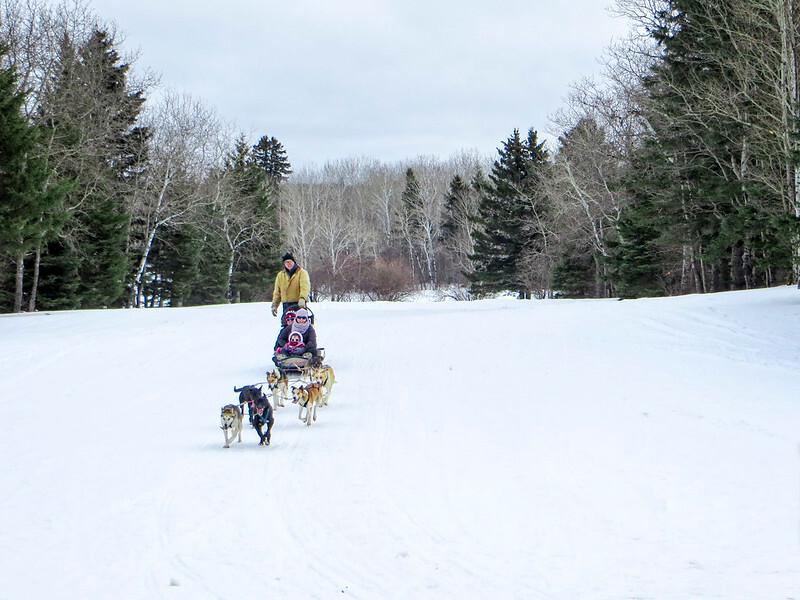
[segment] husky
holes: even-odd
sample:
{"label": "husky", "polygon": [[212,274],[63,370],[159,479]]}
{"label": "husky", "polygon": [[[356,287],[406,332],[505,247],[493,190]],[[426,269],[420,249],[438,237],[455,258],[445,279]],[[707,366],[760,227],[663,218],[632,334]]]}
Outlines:
{"label": "husky", "polygon": [[332,388],[336,381],[334,371],[332,367],[328,365],[321,365],[316,367],[312,367],[309,372],[309,377],[312,383],[320,384],[322,387],[322,393],[321,406],[327,406],[332,389]]}
{"label": "husky", "polygon": [[242,442],[242,421],[243,423],[242,411],[238,405],[229,404],[222,407],[221,412],[221,425],[225,438],[225,443],[224,448],[229,448],[232,441],[238,434],[238,443]]}
{"label": "husky", "polygon": [[[293,402],[299,404],[300,408],[298,418],[306,423],[307,426],[311,426],[312,422],[316,420],[316,416],[317,408],[322,401],[323,391],[322,393],[323,386],[318,383],[311,383],[305,386],[292,388],[294,398]],[[303,414],[305,408],[305,419]]]}
{"label": "husky", "polygon": [[[273,408],[267,397],[263,392],[260,386],[249,385],[241,388],[234,388],[235,391],[240,393],[240,403],[247,403],[251,423],[258,433],[260,440],[259,445],[264,446],[270,445],[271,441],[271,431],[274,421]],[[267,425],[267,429],[266,433],[263,432],[263,425]]]}
{"label": "husky", "polygon": [[284,407],[285,405],[284,401],[288,398],[289,392],[288,380],[286,374],[280,372],[280,371],[276,369],[267,373],[267,383],[275,401],[275,407]]}

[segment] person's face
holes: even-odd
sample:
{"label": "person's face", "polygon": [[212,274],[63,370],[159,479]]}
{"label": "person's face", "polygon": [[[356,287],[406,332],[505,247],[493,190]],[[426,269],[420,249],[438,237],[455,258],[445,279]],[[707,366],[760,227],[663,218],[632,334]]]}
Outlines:
{"label": "person's face", "polygon": [[293,260],[289,259],[287,259],[283,264],[287,270],[291,270],[294,267],[295,263]]}

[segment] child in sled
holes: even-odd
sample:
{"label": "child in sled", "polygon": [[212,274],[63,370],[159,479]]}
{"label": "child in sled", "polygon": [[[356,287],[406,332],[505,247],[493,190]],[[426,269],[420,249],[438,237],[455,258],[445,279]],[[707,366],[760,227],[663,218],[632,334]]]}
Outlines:
{"label": "child in sled", "polygon": [[292,331],[289,335],[287,343],[282,348],[278,348],[276,352],[278,354],[283,354],[289,356],[301,356],[305,351],[305,345],[302,334],[296,331]]}

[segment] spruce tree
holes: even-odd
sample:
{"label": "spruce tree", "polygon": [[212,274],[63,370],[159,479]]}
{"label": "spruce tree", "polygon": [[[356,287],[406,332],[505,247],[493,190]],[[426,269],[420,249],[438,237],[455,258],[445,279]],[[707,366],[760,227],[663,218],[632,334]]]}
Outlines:
{"label": "spruce tree", "polygon": [[283,146],[275,137],[270,137],[264,134],[253,147],[252,157],[254,164],[258,166],[264,173],[272,186],[277,186],[286,181],[292,172],[291,166],[286,152]]}
{"label": "spruce tree", "polygon": [[[233,182],[232,189],[241,213],[249,220],[250,231],[255,234],[253,239],[246,244],[235,249],[234,266],[229,293],[230,300],[248,302],[264,298],[268,291],[269,284],[274,276],[272,270],[281,242],[275,190],[267,170],[258,161],[255,150],[247,146],[244,137],[239,137],[225,167]],[[291,172],[286,159],[280,178],[288,177]]]}
{"label": "spruce tree", "polygon": [[441,227],[441,238],[443,242],[448,243],[458,238],[469,215],[467,211],[467,196],[469,192],[469,187],[458,174],[453,177],[450,183],[445,197],[443,221]]}
{"label": "spruce tree", "polygon": [[[782,73],[780,42],[768,25],[774,17],[767,9],[733,3],[709,3],[698,0],[667,0],[649,23],[649,32],[662,54],[644,81],[645,100],[641,109],[651,134],[632,155],[632,175],[627,180],[627,191],[639,202],[645,197],[650,206],[637,217],[638,222],[648,214],[654,220],[648,225],[661,233],[653,242],[659,249],[661,279],[644,286],[651,289],[661,287],[669,292],[706,291],[764,285],[787,271],[783,258],[791,245],[794,218],[786,218],[785,189],[793,187],[786,183],[786,169],[797,157],[788,157],[776,128],[776,116],[783,112],[774,92]],[[782,232],[773,240],[781,248],[773,253],[758,241],[772,236],[771,222]],[[671,282],[677,273],[694,273],[693,277]],[[747,64],[760,56],[763,63]]]}
{"label": "spruce tree", "polygon": [[22,311],[25,257],[45,234],[50,224],[49,214],[60,200],[63,189],[55,185],[48,188],[48,182],[53,176],[42,157],[38,146],[39,132],[23,117],[22,108],[26,98],[17,90],[17,79],[13,68],[5,66],[6,48],[0,44],[0,260],[4,257],[15,264],[13,306],[9,307],[16,312]]}
{"label": "spruce tree", "polygon": [[[122,306],[131,265],[126,250],[130,220],[128,196],[132,194],[131,182],[143,165],[148,132],[135,125],[145,100],[140,91],[132,90],[128,81],[129,65],[123,63],[107,31],[95,30],[85,43],[75,49],[68,38],[62,44],[60,70],[44,100],[40,120],[49,138],[53,161],[61,174],[76,181],[68,203],[73,207],[61,238],[48,246],[49,257],[43,260],[41,301],[43,306],[65,303],[68,295],[74,308]],[[78,265],[78,285],[61,286],[77,261]]]}
{"label": "spruce tree", "polygon": [[541,201],[541,175],[548,158],[543,142],[538,142],[536,133],[532,128],[524,140],[520,135],[519,129],[515,129],[499,150],[499,158],[494,163],[488,182],[481,186],[482,195],[477,219],[479,227],[475,235],[475,251],[472,257],[475,270],[469,277],[472,284],[472,292],[479,295],[506,290],[516,290],[522,298],[531,292],[524,277],[522,261],[526,254],[542,250],[543,240],[540,232],[535,225],[536,220],[542,217],[544,207]]}
{"label": "spruce tree", "polygon": [[422,210],[423,206],[419,183],[413,169],[409,167],[406,171],[405,186],[401,196],[400,217],[400,230],[403,237],[412,270],[416,270],[422,277],[423,269],[420,253],[418,249],[420,241],[420,232],[422,220]]}
{"label": "spruce tree", "polygon": [[609,261],[611,274],[620,298],[630,298],[663,295],[664,287],[660,281],[663,271],[663,264],[658,243],[661,233],[658,226],[659,220],[655,214],[656,210],[650,199],[644,199],[625,208],[618,222],[618,237],[608,243],[610,251]]}
{"label": "spruce tree", "polygon": [[[460,275],[465,276],[473,271],[469,257],[474,253],[474,228],[477,206],[475,186],[469,184],[459,175],[455,175],[451,181],[445,197],[443,219],[441,227],[441,240],[452,256]],[[474,177],[480,178],[479,171]]]}

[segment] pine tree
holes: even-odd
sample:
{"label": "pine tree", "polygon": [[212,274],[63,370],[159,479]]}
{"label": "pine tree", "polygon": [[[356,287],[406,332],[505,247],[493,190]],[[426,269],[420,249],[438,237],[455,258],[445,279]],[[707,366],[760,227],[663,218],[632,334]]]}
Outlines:
{"label": "pine tree", "polygon": [[618,293],[621,298],[630,298],[663,295],[664,287],[659,281],[663,272],[663,263],[658,242],[661,235],[658,225],[659,220],[655,214],[655,209],[651,201],[644,199],[625,208],[618,222],[618,238],[609,242],[611,276],[615,282]]}
{"label": "pine tree", "polygon": [[464,181],[458,173],[452,179],[445,197],[444,214],[441,230],[441,237],[443,242],[449,242],[458,238],[469,215],[467,212],[467,196],[469,192],[469,187]]}
{"label": "pine tree", "polygon": [[410,266],[421,275],[423,270],[420,253],[418,249],[420,241],[420,233],[423,207],[419,183],[413,169],[409,167],[406,171],[406,182],[401,197],[399,221],[399,228],[405,244]]}
{"label": "pine tree", "polygon": [[282,217],[283,211],[281,206],[282,198],[282,185],[293,172],[286,152],[281,143],[276,138],[263,135],[252,148],[251,161],[265,174],[267,183],[266,197],[269,204],[274,205],[278,222],[278,230],[283,230]]}
{"label": "pine tree", "polygon": [[[787,272],[783,258],[791,245],[794,218],[786,218],[787,168],[795,159],[786,155],[781,136],[775,130],[782,110],[773,91],[781,85],[781,42],[769,25],[774,16],[766,7],[736,3],[709,3],[698,0],[668,0],[654,14],[648,30],[663,54],[643,83],[646,94],[642,112],[652,133],[632,156],[632,176],[627,179],[627,190],[635,199],[646,197],[650,207],[639,215],[637,222],[649,214],[660,235],[651,242],[658,247],[661,264],[659,281],[652,281],[647,288],[661,287],[669,292],[709,291],[767,284]],[[773,235],[769,223],[779,223],[780,234],[774,240],[781,248],[772,253],[757,241]],[[759,55],[765,61],[760,64],[747,64]],[[754,211],[764,216],[751,219]]]}
{"label": "pine tree", "polygon": [[[15,262],[14,292],[13,311],[22,311],[25,255],[31,251],[45,234],[50,223],[49,214],[60,200],[63,189],[55,185],[49,188],[47,184],[52,175],[45,162],[41,158],[38,146],[39,132],[23,117],[22,108],[26,98],[17,89],[16,74],[12,68],[0,66],[0,258],[7,257]],[[0,44],[0,65],[5,64],[6,48]]]}
{"label": "pine tree", "polygon": [[592,297],[596,285],[594,279],[596,272],[595,265],[591,255],[574,251],[564,253],[553,268],[552,281],[553,289],[558,293],[559,297],[574,298]]}
{"label": "pine tree", "polygon": [[191,304],[195,291],[202,286],[203,274],[201,265],[205,234],[196,227],[191,225],[164,228],[163,235],[156,239],[149,255],[149,272],[159,274],[146,287],[145,296],[159,306],[185,306]]}
{"label": "pine tree", "polygon": [[[241,225],[242,231],[251,234],[252,239],[245,244],[231,249],[234,254],[229,294],[230,300],[248,302],[264,298],[273,275],[274,258],[281,246],[280,231],[274,189],[267,171],[258,162],[254,150],[248,147],[242,135],[237,141],[227,162],[226,169],[233,182],[232,188],[239,211],[247,220]],[[291,172],[286,161],[282,170],[284,179]]]}
{"label": "pine tree", "polygon": [[542,171],[549,157],[543,142],[539,143],[534,129],[529,130],[527,137],[523,140],[516,128],[499,151],[499,158],[494,163],[488,182],[482,186],[482,194],[477,220],[480,226],[475,235],[475,252],[472,258],[476,270],[468,277],[472,283],[472,292],[479,295],[505,290],[517,290],[521,297],[527,296],[531,290],[526,279],[522,262],[526,255],[543,250],[544,240],[537,223],[544,215],[540,188]]}
{"label": "pine tree", "polygon": [[254,164],[258,166],[264,173],[272,186],[277,186],[286,181],[292,173],[291,166],[286,152],[283,146],[275,137],[270,137],[264,134],[253,147],[252,155]]}
{"label": "pine tree", "polygon": [[[443,221],[441,227],[441,240],[450,251],[457,267],[461,274],[465,276],[473,271],[473,267],[469,258],[474,252],[474,228],[477,206],[475,186],[471,186],[459,175],[455,175],[451,181],[445,197]],[[480,179],[481,173],[476,173],[475,177]]]}
{"label": "pine tree", "polygon": [[[97,30],[77,50],[67,38],[62,43],[61,68],[43,104],[40,119],[50,141],[51,161],[58,166],[59,172],[76,182],[69,204],[77,208],[70,213],[62,237],[48,246],[49,258],[43,261],[42,284],[47,293],[40,298],[43,305],[64,304],[66,295],[72,295],[71,306],[84,308],[122,305],[131,266],[126,249],[129,234],[130,216],[127,196],[132,193],[131,182],[143,165],[148,132],[135,125],[144,102],[141,91],[131,91],[128,79],[129,65],[122,63],[113,41],[105,31]],[[78,285],[63,286],[77,261],[78,267]]]}

